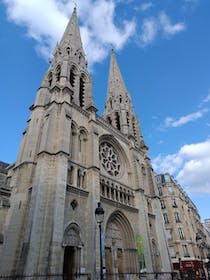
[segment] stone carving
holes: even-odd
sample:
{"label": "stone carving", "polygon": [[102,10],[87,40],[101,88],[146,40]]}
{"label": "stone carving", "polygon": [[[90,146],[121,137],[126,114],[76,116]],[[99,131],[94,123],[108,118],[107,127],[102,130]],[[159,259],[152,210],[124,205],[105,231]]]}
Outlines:
{"label": "stone carving", "polygon": [[117,154],[114,149],[109,143],[104,142],[100,145],[99,150],[99,154],[101,163],[103,167],[109,175],[115,176],[119,175],[121,166],[120,165],[119,159]]}

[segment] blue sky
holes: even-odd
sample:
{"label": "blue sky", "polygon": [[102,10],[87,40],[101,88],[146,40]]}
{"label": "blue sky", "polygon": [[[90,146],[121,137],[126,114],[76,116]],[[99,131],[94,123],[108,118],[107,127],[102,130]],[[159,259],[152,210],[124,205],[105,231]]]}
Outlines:
{"label": "blue sky", "polygon": [[53,49],[61,37],[76,1],[84,46],[93,80],[93,95],[100,114],[103,112],[106,95],[109,66],[109,55],[111,48],[115,49],[118,62],[128,90],[131,95],[136,113],[140,121],[143,136],[149,148],[149,154],[156,172],[169,172],[174,175],[197,206],[202,219],[210,218],[210,76],[210,0],[118,0],[114,1],[102,0],[79,0],[75,1],[55,0],[0,0],[0,62],[1,98],[0,109],[1,127],[0,160],[10,163],[15,161],[23,132],[30,114],[28,108],[33,102],[42,77],[48,68],[48,62]]}

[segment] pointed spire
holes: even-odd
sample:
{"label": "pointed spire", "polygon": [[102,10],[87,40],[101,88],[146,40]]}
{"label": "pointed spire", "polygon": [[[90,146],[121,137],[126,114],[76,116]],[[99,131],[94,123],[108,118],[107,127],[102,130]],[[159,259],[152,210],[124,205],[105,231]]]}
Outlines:
{"label": "pointed spire", "polygon": [[127,91],[119,68],[117,62],[113,48],[111,52],[110,68],[109,72],[108,89],[108,98],[113,97],[117,95],[124,95]]}
{"label": "pointed spire", "polygon": [[105,106],[105,112],[103,116],[109,123],[120,131],[124,134],[129,137],[131,136],[135,141],[135,143],[139,146],[141,145],[142,139],[141,133],[138,120],[134,112],[132,103],[130,95],[127,90],[119,68],[117,62],[115,55],[112,49],[111,55],[109,75],[108,86],[107,98]]}
{"label": "pointed spire", "polygon": [[84,57],[84,52],[83,48],[82,43],[79,26],[78,24],[78,20],[76,7],[75,7],[69,22],[64,33],[59,45],[60,48],[66,48],[71,47],[71,50],[74,52],[80,52]]}
{"label": "pointed spire", "polygon": [[87,62],[85,58],[85,54],[83,49],[79,26],[78,21],[76,7],[74,10],[67,26],[60,42],[56,47],[53,56],[50,67],[43,79],[42,85],[49,88],[51,92],[54,91],[57,99],[56,91],[66,89],[64,90],[69,93],[67,98],[70,102],[76,104],[84,109],[88,109],[92,111],[96,111],[97,110],[94,104],[92,94],[92,80],[87,68]]}

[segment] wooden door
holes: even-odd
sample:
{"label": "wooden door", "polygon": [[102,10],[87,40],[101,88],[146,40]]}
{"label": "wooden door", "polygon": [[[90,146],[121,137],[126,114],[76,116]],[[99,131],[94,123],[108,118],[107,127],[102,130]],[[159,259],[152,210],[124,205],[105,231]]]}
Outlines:
{"label": "wooden door", "polygon": [[72,280],[74,279],[75,263],[75,247],[69,246],[68,245],[65,249],[64,256],[63,276],[63,279],[66,280]]}
{"label": "wooden door", "polygon": [[119,279],[123,279],[124,277],[123,278],[124,274],[123,276],[124,271],[123,266],[123,254],[122,249],[119,249],[118,247],[117,252],[117,257],[118,269]]}
{"label": "wooden door", "polygon": [[107,248],[106,246],[105,251],[105,258],[106,274],[106,279],[110,280],[111,278],[112,280],[112,253],[111,248]]}

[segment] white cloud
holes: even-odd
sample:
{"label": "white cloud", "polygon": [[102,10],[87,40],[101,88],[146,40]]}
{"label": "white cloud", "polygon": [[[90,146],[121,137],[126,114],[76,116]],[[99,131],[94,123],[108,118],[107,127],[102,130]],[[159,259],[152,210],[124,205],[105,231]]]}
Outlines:
{"label": "white cloud", "polygon": [[149,9],[153,6],[152,2],[146,2],[141,5],[140,6],[138,9],[142,11],[145,11]]}
{"label": "white cloud", "polygon": [[209,93],[201,102],[198,107],[201,107],[210,101],[210,90],[209,88]]}
{"label": "white cloud", "polygon": [[178,127],[190,122],[191,122],[203,117],[204,113],[205,113],[209,110],[205,109],[202,109],[202,110],[183,116],[178,119],[177,120],[171,117],[167,117],[164,122],[166,128],[167,127]]}
{"label": "white cloud", "polygon": [[164,36],[162,37],[168,38],[174,35],[184,31],[186,29],[186,25],[185,24],[180,22],[173,24],[172,24],[170,19],[169,16],[167,16],[165,12],[161,12],[158,17],[150,17],[143,20],[142,27],[142,33],[140,37],[140,44],[143,48],[144,47],[150,44],[156,39],[157,35]]}
{"label": "white cloud", "polygon": [[140,37],[140,42],[141,46],[145,46],[153,42],[155,39],[157,35],[158,29],[158,25],[155,19],[153,18],[148,18],[143,21],[142,28],[142,35]]}
{"label": "white cloud", "polygon": [[[45,58],[49,58],[56,44],[60,39],[64,31],[70,16],[73,10],[74,5],[73,1],[53,0],[29,0],[3,0],[3,2],[6,6],[9,19],[17,24],[27,27],[27,35],[36,41],[36,48]],[[77,0],[78,12],[81,28],[81,34],[89,63],[92,64],[103,60],[108,53],[112,45],[117,50],[122,49],[130,37],[134,34],[135,28],[135,23],[133,20],[129,21],[123,20],[120,26],[116,26],[114,22],[115,14],[115,3],[111,0],[85,0],[87,1]]]}
{"label": "white cloud", "polygon": [[203,142],[186,145],[180,148],[180,149],[177,153],[164,156],[160,155],[153,160],[152,162],[155,172],[160,173],[164,173],[168,172],[175,175],[176,178],[183,188],[184,187],[190,193],[204,193],[210,195],[210,143],[210,139]]}
{"label": "white cloud", "polygon": [[164,33],[166,36],[170,36],[185,30],[186,28],[185,24],[183,23],[177,23],[173,25],[174,24],[171,24],[170,18],[164,13],[166,12],[161,12],[159,16],[160,25],[162,26],[162,29]]}

